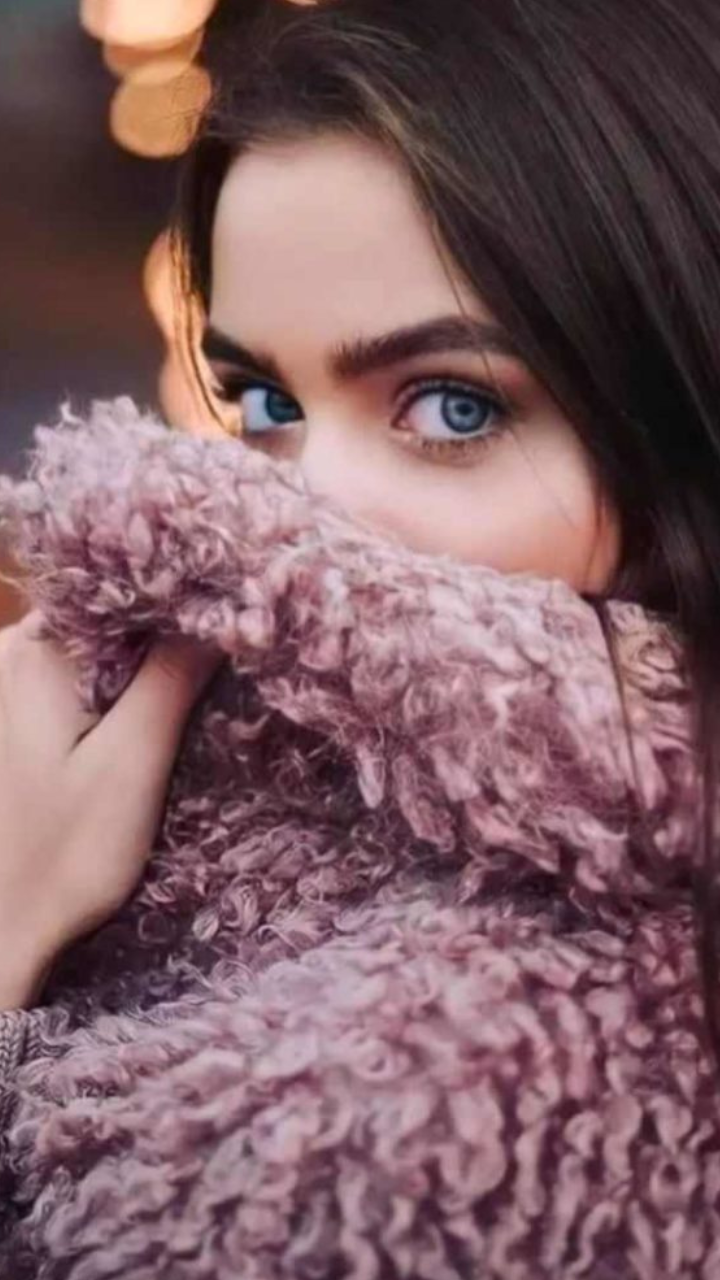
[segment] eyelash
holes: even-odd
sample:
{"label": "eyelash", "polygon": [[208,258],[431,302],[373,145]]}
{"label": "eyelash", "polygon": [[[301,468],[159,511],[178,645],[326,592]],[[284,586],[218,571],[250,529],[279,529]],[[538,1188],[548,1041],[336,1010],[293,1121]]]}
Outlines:
{"label": "eyelash", "polygon": [[[492,425],[483,430],[482,434],[471,439],[443,440],[413,436],[414,445],[422,454],[462,457],[475,454],[491,444],[513,412],[513,407],[508,400],[488,388],[484,384],[445,378],[429,378],[415,383],[411,392],[404,400],[399,411],[400,416],[406,413],[425,395],[433,391],[474,395],[485,400],[490,404],[493,416]],[[231,376],[223,380],[219,380],[212,389],[215,395],[225,403],[235,403],[246,390],[255,389],[278,390],[273,384],[239,376]]]}

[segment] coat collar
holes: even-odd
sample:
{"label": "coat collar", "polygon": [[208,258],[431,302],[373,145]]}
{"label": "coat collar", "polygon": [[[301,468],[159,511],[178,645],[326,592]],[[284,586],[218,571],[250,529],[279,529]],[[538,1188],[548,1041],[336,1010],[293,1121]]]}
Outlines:
{"label": "coat collar", "polygon": [[[65,410],[55,427],[37,427],[29,474],[21,481],[0,480],[0,516],[10,527],[32,605],[44,611],[49,635],[72,640],[87,706],[105,711],[129,680],[152,633],[180,630],[215,640],[230,658],[222,679],[211,688],[191,754],[214,733],[216,768],[236,769],[270,794],[278,777],[294,778],[297,795],[284,794],[288,814],[304,810],[307,824],[321,820],[313,750],[335,769],[324,812],[341,824],[350,784],[400,868],[424,854],[474,886],[541,873],[580,901],[611,895],[642,901],[686,888],[699,836],[697,766],[691,743],[682,640],[672,623],[630,602],[610,601],[608,610],[617,642],[636,768],[605,636],[592,606],[563,582],[496,571],[411,552],[348,517],[308,491],[298,471],[231,440],[180,435],[126,399],[95,403],[84,420]],[[247,750],[266,724],[274,755]],[[239,690],[256,716],[254,731],[236,703]],[[302,786],[313,775],[314,808]]]}

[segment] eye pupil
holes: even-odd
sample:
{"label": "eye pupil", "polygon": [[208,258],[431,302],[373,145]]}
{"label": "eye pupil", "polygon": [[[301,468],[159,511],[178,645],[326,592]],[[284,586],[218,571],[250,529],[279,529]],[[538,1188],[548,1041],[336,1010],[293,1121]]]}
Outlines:
{"label": "eye pupil", "polygon": [[297,407],[292,400],[281,392],[274,389],[267,390],[267,403],[268,413],[272,416],[277,416],[281,422],[291,422],[295,420],[297,416]]}
{"label": "eye pupil", "polygon": [[470,432],[478,430],[484,423],[488,415],[487,406],[483,406],[479,397],[470,396],[464,393],[449,393],[444,399],[445,408],[443,414],[447,425],[454,430],[462,432]]}

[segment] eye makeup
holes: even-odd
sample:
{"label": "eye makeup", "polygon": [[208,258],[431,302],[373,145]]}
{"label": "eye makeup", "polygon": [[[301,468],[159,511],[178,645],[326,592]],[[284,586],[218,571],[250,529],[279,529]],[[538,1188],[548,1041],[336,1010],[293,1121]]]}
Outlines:
{"label": "eye makeup", "polygon": [[[394,416],[391,431],[404,448],[412,449],[429,457],[457,460],[474,458],[502,432],[513,413],[513,405],[495,389],[479,381],[441,376],[418,379],[408,387],[400,408]],[[453,439],[451,422],[444,423],[451,433],[448,438],[428,437],[407,427],[408,417],[414,407],[430,396],[447,404],[449,397],[466,405],[482,403],[488,408],[488,418],[470,434],[464,425]],[[302,418],[302,408],[293,398],[271,384],[234,372],[216,374],[214,392],[223,402],[241,405],[244,394],[251,390],[263,390],[276,395],[289,406],[296,404],[298,411],[296,418],[262,428],[246,428],[243,434],[247,437],[265,442],[266,438],[288,433]]]}

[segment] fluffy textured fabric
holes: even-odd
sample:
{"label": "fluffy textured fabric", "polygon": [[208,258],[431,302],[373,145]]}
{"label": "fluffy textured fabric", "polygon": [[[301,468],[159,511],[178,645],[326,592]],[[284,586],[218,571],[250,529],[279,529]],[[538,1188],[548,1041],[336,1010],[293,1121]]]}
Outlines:
{"label": "fluffy textured fabric", "polygon": [[610,603],[636,756],[634,766],[605,635],[591,604],[560,581],[498,572],[408,551],[310,494],[298,472],[231,440],[179,435],[122,399],[37,431],[28,474],[0,485],[0,510],[49,633],[72,646],[87,707],[104,713],[127,684],[153,635],[179,631],[216,639],[228,657],[191,715],[148,868],[122,911],[59,957],[36,1008],[5,1014],[2,1280],[553,1280],[716,1280],[720,1275],[720,1090],[704,1036],[689,887],[699,838],[697,763],[692,750],[682,640],[671,622],[626,601]]}

